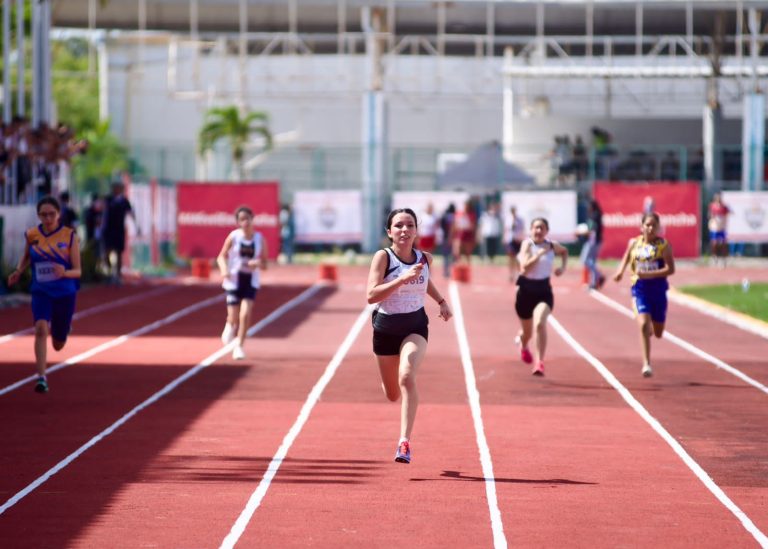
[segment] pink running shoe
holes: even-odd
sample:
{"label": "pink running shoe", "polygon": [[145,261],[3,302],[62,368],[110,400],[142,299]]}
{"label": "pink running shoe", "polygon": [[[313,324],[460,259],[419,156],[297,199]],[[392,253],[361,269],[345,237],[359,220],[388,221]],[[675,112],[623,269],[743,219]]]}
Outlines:
{"label": "pink running shoe", "polygon": [[533,357],[530,351],[526,348],[522,347],[520,351],[520,356],[522,361],[527,364],[531,364],[533,361]]}
{"label": "pink running shoe", "polygon": [[532,375],[537,376],[544,376],[544,366],[543,362],[539,362],[533,369],[532,371]]}
{"label": "pink running shoe", "polygon": [[397,462],[409,464],[411,460],[411,454],[409,441],[405,440],[399,444],[396,454],[395,459],[396,463]]}

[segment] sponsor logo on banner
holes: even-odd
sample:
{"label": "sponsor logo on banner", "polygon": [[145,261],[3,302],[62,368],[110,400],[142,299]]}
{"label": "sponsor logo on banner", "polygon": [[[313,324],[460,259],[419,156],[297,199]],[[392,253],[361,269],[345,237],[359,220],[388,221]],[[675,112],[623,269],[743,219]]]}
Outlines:
{"label": "sponsor logo on banner", "polygon": [[[233,217],[233,213],[221,211],[212,213],[201,211],[195,212],[181,212],[178,217],[178,225],[189,226],[234,227]],[[279,224],[277,215],[263,213],[254,215],[253,222],[254,227],[275,227]]]}
{"label": "sponsor logo on banner", "polygon": [[744,214],[745,220],[749,227],[756,231],[760,229],[764,225],[766,211],[758,204],[756,203],[745,210]]}

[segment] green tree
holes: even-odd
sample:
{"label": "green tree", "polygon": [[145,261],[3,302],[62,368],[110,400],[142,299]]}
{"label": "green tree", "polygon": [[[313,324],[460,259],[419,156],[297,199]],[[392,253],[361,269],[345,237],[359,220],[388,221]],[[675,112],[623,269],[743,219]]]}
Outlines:
{"label": "green tree", "polygon": [[224,139],[229,142],[233,163],[237,169],[237,177],[241,182],[244,178],[244,165],[245,147],[253,135],[259,135],[264,138],[266,144],[263,150],[271,150],[273,141],[271,132],[268,127],[268,114],[258,111],[250,111],[242,113],[238,107],[232,106],[211,108],[206,112],[203,125],[198,134],[200,155],[212,149],[219,140]]}
{"label": "green tree", "polygon": [[80,192],[98,192],[102,194],[108,190],[110,180],[118,174],[129,169],[129,159],[127,150],[116,136],[109,131],[109,121],[102,121],[94,128],[81,133],[82,137],[88,141],[88,149],[84,154],[73,159],[73,175]]}
{"label": "green tree", "polygon": [[86,41],[81,39],[52,42],[52,80],[53,96],[57,109],[57,120],[74,129],[77,135],[83,136],[85,132],[97,129],[99,125],[99,115],[98,82],[97,73],[88,73],[88,46]]}

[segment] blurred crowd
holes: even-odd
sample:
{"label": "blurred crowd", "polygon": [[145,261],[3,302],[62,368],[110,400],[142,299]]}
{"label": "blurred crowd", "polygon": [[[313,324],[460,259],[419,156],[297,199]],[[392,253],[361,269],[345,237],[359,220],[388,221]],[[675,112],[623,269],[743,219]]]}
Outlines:
{"label": "blurred crowd", "polygon": [[68,187],[69,167],[71,160],[74,156],[87,153],[88,147],[87,140],[77,140],[73,129],[63,124],[53,127],[43,122],[34,129],[27,118],[16,116],[8,124],[0,122],[0,203],[7,204],[32,203],[42,196],[56,193]]}

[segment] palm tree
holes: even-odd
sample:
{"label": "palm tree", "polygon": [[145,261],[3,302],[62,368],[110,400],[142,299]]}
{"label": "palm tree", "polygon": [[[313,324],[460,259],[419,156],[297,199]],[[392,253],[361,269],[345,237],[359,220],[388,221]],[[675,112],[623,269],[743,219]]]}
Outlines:
{"label": "palm tree", "polygon": [[201,155],[212,149],[217,141],[224,139],[229,140],[233,163],[237,168],[237,177],[241,182],[244,178],[244,158],[246,145],[254,134],[259,135],[265,140],[264,150],[271,150],[273,141],[271,132],[268,128],[268,116],[265,112],[255,111],[242,113],[237,106],[211,108],[206,112],[203,125],[199,133],[199,150]]}

